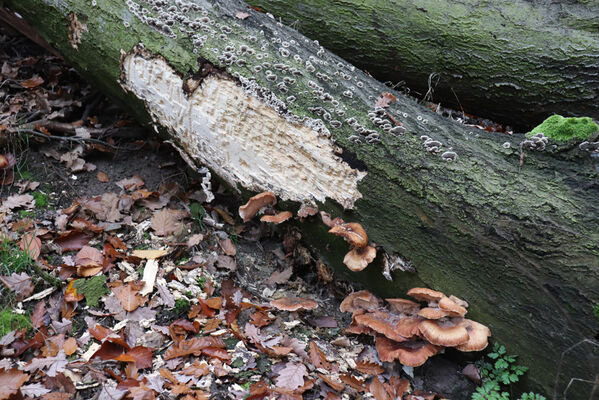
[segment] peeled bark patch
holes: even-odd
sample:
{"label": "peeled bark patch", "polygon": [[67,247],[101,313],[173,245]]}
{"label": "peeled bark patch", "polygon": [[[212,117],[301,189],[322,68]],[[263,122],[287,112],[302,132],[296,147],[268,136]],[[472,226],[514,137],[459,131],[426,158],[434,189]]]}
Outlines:
{"label": "peeled bark patch", "polygon": [[318,201],[323,202],[328,198],[335,200],[346,208],[352,208],[355,201],[362,197],[357,188],[358,181],[367,174],[352,168],[334,154],[334,147],[330,140],[309,127],[288,121],[259,99],[247,93],[235,81],[215,76],[208,76],[190,96],[183,91],[183,81],[163,58],[157,57],[148,59],[132,53],[124,58],[122,66],[125,87],[143,101],[154,119],[171,131],[187,155],[196,161],[208,166],[235,188],[238,184],[251,191],[271,191],[284,200],[301,202]]}

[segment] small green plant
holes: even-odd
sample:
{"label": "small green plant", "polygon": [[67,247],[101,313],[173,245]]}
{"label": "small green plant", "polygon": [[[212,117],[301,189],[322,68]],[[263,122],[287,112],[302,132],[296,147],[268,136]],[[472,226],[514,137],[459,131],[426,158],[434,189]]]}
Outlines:
{"label": "small green plant", "polygon": [[44,209],[42,208],[47,208],[49,204],[49,196],[46,194],[42,192],[38,191],[32,193],[32,195],[34,199],[36,207],[39,208]]}
{"label": "small green plant", "polygon": [[30,320],[28,316],[24,315],[18,314],[7,308],[0,312],[0,337],[2,337],[8,333],[14,330],[18,329],[27,328],[31,326]]}
{"label": "small green plant", "polygon": [[196,279],[197,284],[200,288],[201,290],[205,290],[206,278],[202,276],[203,277],[197,277],[197,281]]}
{"label": "small green plant", "polygon": [[34,263],[26,251],[22,250],[14,243],[7,240],[0,241],[0,259],[1,273],[4,275],[9,275],[11,274],[30,270]]}
{"label": "small green plant", "polygon": [[175,312],[178,314],[184,314],[188,312],[190,308],[190,302],[184,298],[180,298],[175,301]]}
{"label": "small green plant", "polygon": [[28,218],[32,218],[36,215],[35,214],[33,211],[27,210],[20,210],[19,213],[20,218],[23,219]]}
{"label": "small green plant", "polygon": [[197,224],[201,232],[205,230],[202,220],[207,214],[206,210],[205,209],[200,203],[195,202],[190,204],[189,208],[192,216],[194,220]]}
{"label": "small green plant", "polygon": [[[524,366],[515,365],[517,355],[508,355],[504,346],[495,342],[492,352],[487,355],[490,361],[484,360],[478,363],[482,384],[472,396],[471,400],[510,400],[510,394],[504,390],[514,383],[518,382],[520,377],[529,369]],[[547,400],[544,396],[531,392],[525,393],[517,400]]]}
{"label": "small green plant", "polygon": [[594,314],[597,320],[598,323],[599,321],[599,302],[598,304],[597,302],[593,308]]}

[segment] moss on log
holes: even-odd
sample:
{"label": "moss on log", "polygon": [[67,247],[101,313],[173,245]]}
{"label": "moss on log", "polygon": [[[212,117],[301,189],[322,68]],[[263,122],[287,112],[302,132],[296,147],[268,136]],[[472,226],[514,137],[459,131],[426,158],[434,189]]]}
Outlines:
{"label": "moss on log", "polygon": [[596,100],[599,93],[599,2],[573,0],[556,2],[548,0],[538,1],[522,0],[510,1],[448,0],[367,0],[248,0],[247,2],[279,18],[313,39],[317,39],[327,48],[361,68],[367,70],[380,80],[405,81],[408,87],[422,96],[428,91],[429,74],[438,73],[438,85],[433,78],[434,100],[450,107],[521,128],[530,128],[555,113],[567,116],[590,116],[599,119],[599,105]]}
{"label": "moss on log", "polygon": [[[423,284],[468,300],[472,318],[489,325],[496,339],[521,356],[521,362],[531,368],[529,378],[541,389],[551,391],[561,353],[578,341],[597,334],[591,305],[599,300],[599,175],[599,158],[589,152],[597,138],[588,138],[587,145],[557,145],[542,138],[528,143],[523,135],[495,135],[461,126],[417,105],[413,100],[394,92],[398,100],[385,109],[374,110],[375,100],[388,88],[303,36],[237,1],[131,0],[3,0],[5,4],[36,27],[41,35],[109,94],[121,100],[170,136],[191,165],[204,163],[221,178],[244,193],[271,190],[292,210],[302,203],[317,203],[320,209],[361,224],[378,247],[379,261],[384,253],[410,260],[418,273],[393,271],[393,282],[382,279],[376,262],[360,273],[352,274],[341,264],[347,247],[341,238],[329,235],[318,220],[301,224],[304,236],[340,274],[389,296],[401,296],[414,284]],[[596,354],[580,345],[564,360],[556,389],[562,391],[571,377],[591,378],[597,366]],[[581,385],[575,388],[582,397],[590,389]]]}

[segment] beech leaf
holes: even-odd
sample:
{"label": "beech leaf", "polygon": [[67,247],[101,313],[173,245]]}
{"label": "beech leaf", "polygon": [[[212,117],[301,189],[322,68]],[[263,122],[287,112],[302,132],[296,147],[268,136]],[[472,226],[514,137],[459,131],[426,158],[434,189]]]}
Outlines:
{"label": "beech leaf", "polygon": [[141,296],[138,292],[143,288],[144,284],[142,283],[129,283],[123,285],[111,288],[112,292],[113,292],[119,301],[125,311],[133,311],[143,304],[147,301],[147,297]]}
{"label": "beech leaf", "polygon": [[164,360],[167,360],[192,354],[199,356],[202,352],[203,349],[210,347],[225,348],[225,343],[221,338],[215,337],[195,337],[190,339],[181,341],[176,344],[171,345],[164,354]]}
{"label": "beech leaf", "polygon": [[179,221],[187,215],[186,211],[178,210],[164,209],[154,213],[151,219],[151,226],[154,230],[156,235],[161,236],[167,236],[177,232],[182,229],[182,225]]}

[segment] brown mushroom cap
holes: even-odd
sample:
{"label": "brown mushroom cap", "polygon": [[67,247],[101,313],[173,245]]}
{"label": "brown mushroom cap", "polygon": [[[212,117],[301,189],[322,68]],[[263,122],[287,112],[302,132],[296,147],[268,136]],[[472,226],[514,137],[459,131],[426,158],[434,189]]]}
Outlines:
{"label": "brown mushroom cap", "polygon": [[[383,335],[388,338],[398,342],[406,341],[412,336],[403,336],[398,333],[398,326],[401,325],[401,318],[396,315],[381,310],[354,316],[356,323],[367,327]],[[406,332],[410,332],[407,329]]]}
{"label": "brown mushroom cap", "polygon": [[260,221],[270,223],[279,224],[287,220],[292,217],[292,213],[288,211],[284,211],[274,215],[265,215],[261,217]]}
{"label": "brown mushroom cap", "polygon": [[9,166],[9,162],[6,156],[0,154],[0,169],[3,169]]}
{"label": "brown mushroom cap", "polygon": [[386,362],[391,362],[397,358],[400,362],[400,363],[407,366],[418,367],[425,363],[427,359],[436,354],[441,350],[441,347],[422,341],[415,341],[399,343],[391,340],[383,336],[377,336],[376,341],[376,347],[380,360]]}
{"label": "brown mushroom cap", "polygon": [[348,295],[342,302],[340,306],[340,312],[349,312],[354,313],[374,310],[380,307],[380,302],[378,298],[368,291],[362,290],[363,291],[354,292]]}
{"label": "brown mushroom cap", "polygon": [[[464,317],[467,312],[466,308],[459,305],[448,297],[444,296],[439,301],[438,306],[441,310],[446,311],[449,315],[454,316]],[[455,298],[458,300],[460,299]]]}
{"label": "brown mushroom cap", "polygon": [[465,301],[453,295],[450,295],[449,297],[453,302],[462,307],[467,308],[469,307],[469,304]]}
{"label": "brown mushroom cap", "polygon": [[345,256],[343,261],[346,266],[351,270],[355,272],[360,271],[366,268],[368,264],[372,262],[376,257],[376,248],[369,246],[361,248],[356,247],[350,250]]}
{"label": "brown mushroom cap", "polygon": [[239,214],[245,223],[246,222],[252,219],[260,209],[267,206],[276,204],[277,200],[275,195],[271,192],[264,192],[251,197],[247,203],[239,208]]}
{"label": "brown mushroom cap", "polygon": [[437,302],[446,295],[442,293],[431,289],[425,288],[411,288],[407,293],[408,295],[417,299],[421,301],[432,302]]}
{"label": "brown mushroom cap", "polygon": [[420,305],[417,303],[410,300],[399,298],[388,298],[384,300],[386,300],[389,304],[391,311],[399,313],[404,314],[412,315],[417,314],[420,309]]}
{"label": "brown mushroom cap", "polygon": [[418,313],[418,315],[422,317],[427,319],[434,320],[440,319],[446,317],[450,315],[450,313],[444,310],[434,307],[426,307],[421,309]]}
{"label": "brown mushroom cap", "polygon": [[317,307],[318,303],[314,300],[297,297],[284,297],[279,299],[271,301],[270,304],[271,306],[280,310],[289,311],[307,310],[311,310]]}
{"label": "brown mushroom cap", "polygon": [[329,231],[329,233],[332,233],[338,236],[341,236],[353,246],[361,248],[367,246],[368,242],[368,237],[365,231],[360,224],[356,223],[341,223],[333,226]]}
{"label": "brown mushroom cap", "polygon": [[441,346],[452,347],[466,343],[469,339],[468,332],[464,326],[450,322],[443,322],[435,320],[424,320],[419,325],[419,329],[421,333],[430,343]]}
{"label": "brown mushroom cap", "polygon": [[467,319],[465,319],[458,324],[465,327],[469,335],[469,340],[465,343],[455,347],[457,349],[465,352],[476,351],[480,351],[486,348],[488,344],[488,338],[491,334],[490,329],[486,326],[477,322]]}

